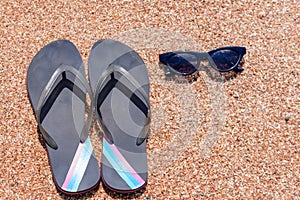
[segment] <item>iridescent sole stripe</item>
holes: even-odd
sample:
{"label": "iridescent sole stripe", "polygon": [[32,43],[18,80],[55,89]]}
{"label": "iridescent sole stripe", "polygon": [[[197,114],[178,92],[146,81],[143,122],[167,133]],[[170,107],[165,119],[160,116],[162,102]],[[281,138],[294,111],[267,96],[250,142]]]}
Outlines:
{"label": "iridescent sole stripe", "polygon": [[130,165],[122,155],[119,151],[114,144],[109,144],[104,138],[103,141],[103,153],[104,155],[107,159],[114,169],[127,184],[131,189],[135,189],[143,185],[145,182],[139,175]]}
{"label": "iridescent sole stripe", "polygon": [[79,143],[74,157],[64,182],[62,186],[62,189],[72,192],[76,192],[82,179],[88,165],[90,158],[92,154],[93,150],[90,140],[89,136],[84,143]]}

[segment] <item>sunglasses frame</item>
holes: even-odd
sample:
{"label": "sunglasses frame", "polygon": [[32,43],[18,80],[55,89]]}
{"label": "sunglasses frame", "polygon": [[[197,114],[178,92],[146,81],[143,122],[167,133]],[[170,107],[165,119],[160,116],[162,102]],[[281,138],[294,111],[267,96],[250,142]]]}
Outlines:
{"label": "sunglasses frame", "polygon": [[[239,65],[242,60],[243,57],[246,53],[246,49],[245,47],[235,46],[224,46],[226,47],[222,47],[211,50],[207,52],[199,52],[183,50],[179,50],[177,51],[164,53],[159,55],[159,58],[160,62],[166,65],[171,73],[173,73],[185,76],[190,75],[197,71],[198,71],[201,61],[207,60],[213,69],[220,72],[226,72],[234,70],[234,71],[239,72],[245,70],[241,67]],[[180,72],[176,70],[169,65],[168,60],[173,56],[180,54],[189,54],[195,56],[197,59],[197,63],[195,67],[195,70],[190,71],[192,72],[184,73]],[[230,50],[235,52],[239,55],[238,60],[235,65],[234,65],[228,69],[223,70],[218,68],[211,56],[212,54],[222,50]]]}

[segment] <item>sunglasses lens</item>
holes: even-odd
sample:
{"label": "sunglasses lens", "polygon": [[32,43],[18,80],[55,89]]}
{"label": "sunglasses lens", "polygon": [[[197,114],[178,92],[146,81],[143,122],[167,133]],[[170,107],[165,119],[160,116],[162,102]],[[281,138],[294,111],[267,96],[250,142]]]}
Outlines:
{"label": "sunglasses lens", "polygon": [[169,66],[179,73],[184,75],[188,75],[193,73],[196,71],[197,59],[194,55],[189,54],[185,53],[180,53],[182,54],[177,54],[169,58],[168,62]]}
{"label": "sunglasses lens", "polygon": [[215,63],[219,70],[221,70],[225,71],[230,69],[237,64],[237,63],[239,59],[239,55],[237,52],[230,50],[220,50],[215,52],[210,55]]}

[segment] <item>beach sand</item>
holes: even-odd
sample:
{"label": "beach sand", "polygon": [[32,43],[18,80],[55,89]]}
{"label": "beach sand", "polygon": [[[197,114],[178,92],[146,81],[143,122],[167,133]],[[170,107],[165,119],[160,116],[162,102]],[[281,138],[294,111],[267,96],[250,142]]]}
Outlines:
{"label": "beach sand", "polygon": [[[0,4],[0,134],[0,199],[77,199],[57,192],[53,182],[46,151],[39,139],[35,117],[27,94],[26,83],[26,75],[29,64],[36,53],[44,46],[54,40],[65,39],[72,41],[78,48],[87,69],[87,61],[90,49],[97,40],[110,38],[122,41],[137,51],[145,61],[149,72],[151,104],[153,114],[150,134],[147,145],[149,168],[149,178],[145,189],[130,195],[121,195],[104,190],[102,182],[98,189],[81,196],[84,199],[134,198],[141,199],[300,199],[300,28],[300,6],[298,1],[252,1],[248,0],[236,1],[225,0],[209,1],[112,1],[15,1],[2,0]],[[183,49],[199,51],[206,51],[223,46],[244,46],[248,49],[243,62],[244,71],[239,74],[216,74],[219,79],[209,77],[204,71],[188,80],[181,77],[166,80],[163,66],[159,65],[158,54],[168,51]],[[97,157],[101,159],[101,134],[94,120],[91,136]]]}

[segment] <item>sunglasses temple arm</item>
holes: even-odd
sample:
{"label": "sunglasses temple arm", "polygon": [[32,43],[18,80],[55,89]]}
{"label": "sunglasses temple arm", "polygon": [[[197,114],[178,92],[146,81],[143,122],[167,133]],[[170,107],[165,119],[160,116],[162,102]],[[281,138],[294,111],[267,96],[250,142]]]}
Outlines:
{"label": "sunglasses temple arm", "polygon": [[235,72],[241,72],[245,70],[241,67],[239,66],[238,66],[235,68],[234,69]]}

